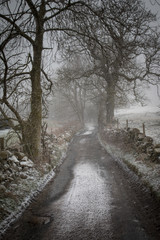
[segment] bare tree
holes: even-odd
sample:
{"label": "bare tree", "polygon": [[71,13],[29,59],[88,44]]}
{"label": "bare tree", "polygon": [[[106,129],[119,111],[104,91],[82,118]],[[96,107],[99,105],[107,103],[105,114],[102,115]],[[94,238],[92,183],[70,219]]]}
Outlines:
{"label": "bare tree", "polygon": [[[1,29],[0,33],[1,37],[0,47],[1,55],[1,64],[2,68],[0,82],[3,91],[1,94],[1,112],[6,118],[9,111],[13,117],[20,125],[22,133],[22,140],[30,156],[36,161],[41,158],[41,150],[40,148],[41,136],[42,114],[43,90],[50,90],[51,83],[47,74],[48,66],[44,59],[48,56],[52,48],[57,47],[56,41],[59,36],[60,40],[60,33],[66,31],[74,31],[70,23],[66,18],[67,15],[71,13],[81,15],[81,12],[75,9],[80,8],[88,2],[78,1],[71,1],[67,0],[63,1],[38,0],[36,1],[28,0],[12,1],[5,0],[0,3],[1,14],[0,12],[1,25]],[[27,101],[28,105],[27,110],[28,114],[24,117],[20,112],[16,104],[15,99],[17,100],[19,106],[21,106],[21,102]],[[61,25],[65,21],[65,27]]]}
{"label": "bare tree", "polygon": [[[156,30],[151,24],[157,19],[151,12],[146,10],[144,4],[139,0],[125,0],[121,1],[117,0],[104,1],[102,0],[100,5],[97,7],[93,6],[93,11],[96,17],[90,16],[90,21],[81,22],[81,29],[84,28],[84,36],[77,36],[78,43],[82,44],[83,48],[87,51],[92,59],[94,72],[99,78],[104,80],[103,83],[106,93],[106,113],[107,123],[112,123],[114,116],[114,112],[116,97],[119,93],[124,94],[127,89],[128,91],[128,85],[132,86],[133,92],[137,97],[136,87],[137,89],[137,81],[145,81],[154,84],[158,84],[159,80],[159,55],[160,51],[159,46],[159,35]],[[75,42],[73,47],[75,50]],[[95,23],[94,19],[98,20]]]}
{"label": "bare tree", "polygon": [[[101,79],[104,84],[107,98],[106,102],[107,122],[111,122],[114,116],[115,98],[118,87],[120,90],[120,82],[125,82],[134,83],[137,79],[141,80],[151,81],[155,83],[155,76],[159,82],[159,73],[157,69],[159,66],[159,36],[155,30],[151,28],[150,23],[154,20],[154,16],[150,12],[146,11],[140,0],[122,0],[98,1],[67,0],[61,1],[39,0],[22,0],[18,1],[14,0],[5,0],[0,3],[0,28],[0,54],[1,67],[0,74],[0,83],[2,91],[0,98],[1,105],[0,110],[3,116],[15,120],[19,123],[22,134],[22,141],[26,150],[33,159],[38,160],[41,156],[40,141],[41,143],[41,130],[43,110],[43,103],[47,95],[51,90],[52,84],[48,75],[49,66],[52,62],[53,53],[52,49],[59,48],[64,46],[68,48],[68,53],[73,47],[75,52],[87,52],[90,56],[92,60],[94,73]],[[137,64],[140,57],[144,60]],[[12,121],[9,122],[13,125]]]}
{"label": "bare tree", "polygon": [[87,92],[88,88],[88,83],[86,75],[87,63],[83,58],[82,60],[82,56],[75,54],[73,54],[71,59],[64,64],[63,67],[60,67],[57,72],[57,79],[55,84],[54,84],[56,88],[56,91],[59,91],[65,98],[68,102],[72,108],[73,111],[77,117],[82,126],[84,126],[85,122],[85,116],[84,116],[86,104],[88,100]]}

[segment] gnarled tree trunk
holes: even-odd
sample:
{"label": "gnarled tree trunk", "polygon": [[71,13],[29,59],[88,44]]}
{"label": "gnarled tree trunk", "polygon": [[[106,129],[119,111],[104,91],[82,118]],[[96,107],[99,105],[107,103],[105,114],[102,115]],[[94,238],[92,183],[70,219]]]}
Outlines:
{"label": "gnarled tree trunk", "polygon": [[112,81],[108,81],[107,92],[106,107],[106,122],[107,124],[111,124],[113,121],[114,117],[115,101],[115,85],[114,81],[110,80]]}
{"label": "gnarled tree trunk", "polygon": [[43,38],[42,34],[39,34],[39,36],[35,42],[36,43],[34,49],[34,56],[31,75],[32,92],[31,95],[31,111],[29,119],[29,124],[27,125],[28,131],[30,134],[30,148],[32,155],[32,157],[34,161],[38,161],[40,159],[41,155],[41,136],[42,116],[42,98],[41,79],[41,66],[42,46]]}

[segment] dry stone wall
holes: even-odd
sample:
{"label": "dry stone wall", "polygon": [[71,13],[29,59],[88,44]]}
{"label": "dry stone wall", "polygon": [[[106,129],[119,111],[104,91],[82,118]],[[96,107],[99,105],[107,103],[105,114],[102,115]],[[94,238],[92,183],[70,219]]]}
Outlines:
{"label": "dry stone wall", "polygon": [[153,138],[149,137],[151,136],[146,136],[143,132],[142,134],[138,128],[132,128],[134,129],[128,128],[125,129],[105,129],[104,128],[103,133],[105,140],[114,143],[118,143],[126,147],[134,149],[137,152],[139,160],[141,159],[150,161],[158,163],[160,163],[160,144],[154,144],[153,142]]}

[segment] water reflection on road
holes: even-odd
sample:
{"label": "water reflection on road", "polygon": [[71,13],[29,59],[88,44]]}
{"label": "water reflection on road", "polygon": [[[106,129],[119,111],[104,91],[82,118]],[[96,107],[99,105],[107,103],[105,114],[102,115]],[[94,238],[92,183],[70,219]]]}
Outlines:
{"label": "water reflection on road", "polygon": [[59,227],[59,232],[64,234],[66,232],[71,231],[77,227],[83,222],[85,223],[85,228],[94,229],[96,224],[100,224],[105,225],[105,228],[107,228],[109,222],[110,216],[109,209],[110,211],[110,194],[108,189],[107,191],[107,185],[105,180],[100,174],[100,169],[96,166],[92,164],[88,161],[83,161],[83,157],[81,162],[75,166],[74,171],[74,177],[69,188],[67,193],[60,199],[55,203],[55,207],[60,209],[62,211],[61,220]]}

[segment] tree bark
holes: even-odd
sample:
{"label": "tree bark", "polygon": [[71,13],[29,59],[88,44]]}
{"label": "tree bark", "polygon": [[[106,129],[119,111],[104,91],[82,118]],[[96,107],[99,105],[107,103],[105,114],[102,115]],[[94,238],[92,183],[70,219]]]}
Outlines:
{"label": "tree bark", "polygon": [[40,159],[41,155],[41,135],[42,115],[42,98],[41,79],[41,71],[40,73],[41,66],[42,46],[42,37],[41,35],[37,38],[37,42],[35,45],[34,50],[33,69],[32,67],[31,78],[32,89],[31,98],[31,111],[29,119],[28,130],[29,133],[30,131],[30,148],[32,155],[33,160],[37,161]]}
{"label": "tree bark", "polygon": [[30,115],[28,120],[25,126],[24,135],[27,136],[25,140],[26,143],[27,141],[27,149],[29,154],[33,160],[33,161],[38,162],[41,158],[41,136],[42,116],[42,99],[41,78],[41,63],[42,59],[43,41],[43,24],[38,23],[37,27],[36,36],[33,47],[33,57],[31,75],[31,104]]}
{"label": "tree bark", "polygon": [[98,110],[98,125],[99,129],[102,129],[103,127],[106,123],[105,114],[106,114],[105,110],[106,112],[105,108],[106,98],[105,94],[103,94],[99,97]]}
{"label": "tree bark", "polygon": [[109,124],[113,123],[114,116],[115,102],[115,84],[113,80],[109,80],[111,81],[108,81],[107,92],[106,108],[106,123]]}

